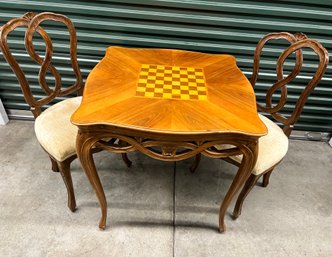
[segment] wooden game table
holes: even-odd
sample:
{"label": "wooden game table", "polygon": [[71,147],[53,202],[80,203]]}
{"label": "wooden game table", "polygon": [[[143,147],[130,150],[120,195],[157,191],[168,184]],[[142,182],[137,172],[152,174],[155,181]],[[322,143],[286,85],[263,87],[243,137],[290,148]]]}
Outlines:
{"label": "wooden game table", "polygon": [[[236,65],[236,59],[230,55],[211,54],[169,49],[134,49],[115,47],[110,47],[103,58],[90,73],[86,82],[81,105],[70,120],[79,128],[77,139],[77,152],[83,168],[98,198],[102,213],[99,226],[102,230],[106,227],[107,204],[104,192],[92,156],[93,149],[97,148],[118,153],[124,153],[137,150],[155,159],[166,161],[178,161],[203,155],[213,158],[223,158],[235,155],[243,154],[243,160],[220,207],[219,218],[219,231],[225,231],[224,216],[231,201],[249,176],[257,158],[258,138],[266,134],[267,130],[257,113],[254,91],[248,80]],[[213,146],[225,144],[235,146],[231,149],[219,150]]]}

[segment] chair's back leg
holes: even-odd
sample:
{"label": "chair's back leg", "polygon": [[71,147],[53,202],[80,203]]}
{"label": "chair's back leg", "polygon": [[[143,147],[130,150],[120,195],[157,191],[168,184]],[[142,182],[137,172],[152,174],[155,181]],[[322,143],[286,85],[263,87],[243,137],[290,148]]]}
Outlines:
{"label": "chair's back leg", "polygon": [[132,163],[129,159],[127,155],[127,153],[122,153],[121,156],[122,154],[122,158],[125,163],[127,166],[127,167],[131,167]]}
{"label": "chair's back leg", "polygon": [[196,155],[195,158],[195,159],[190,168],[190,172],[193,173],[195,172],[199,165],[201,159],[201,155],[200,153]]}
{"label": "chair's back leg", "polygon": [[274,167],[271,169],[263,175],[263,181],[262,185],[263,187],[267,187],[267,186],[269,183],[269,179],[272,172],[274,168]]}
{"label": "chair's back leg", "polygon": [[[123,160],[127,166],[127,167],[131,167],[132,163],[129,159],[127,155],[127,153],[122,153],[121,155]],[[122,140],[119,140],[119,145],[123,147],[128,145],[128,143]]]}

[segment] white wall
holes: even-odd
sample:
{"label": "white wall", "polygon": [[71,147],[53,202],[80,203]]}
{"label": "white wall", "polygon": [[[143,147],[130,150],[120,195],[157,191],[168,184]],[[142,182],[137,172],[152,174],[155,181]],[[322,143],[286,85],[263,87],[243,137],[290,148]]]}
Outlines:
{"label": "white wall", "polygon": [[0,125],[4,125],[7,124],[9,120],[3,105],[1,99],[0,100]]}

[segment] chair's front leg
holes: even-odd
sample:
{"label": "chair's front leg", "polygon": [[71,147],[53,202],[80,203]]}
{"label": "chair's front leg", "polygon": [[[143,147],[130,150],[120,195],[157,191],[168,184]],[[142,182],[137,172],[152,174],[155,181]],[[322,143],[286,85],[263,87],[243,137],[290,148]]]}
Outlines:
{"label": "chair's front leg", "polygon": [[71,174],[70,168],[70,164],[72,160],[72,158],[70,158],[61,162],[60,163],[58,160],[57,165],[64,182],[67,189],[68,201],[68,207],[73,213],[76,209],[76,203],[74,191]]}
{"label": "chair's front leg", "polygon": [[49,156],[51,161],[52,167],[51,166],[52,170],[52,171],[57,172],[59,172],[59,168],[57,162],[58,161],[56,161],[50,156]]}

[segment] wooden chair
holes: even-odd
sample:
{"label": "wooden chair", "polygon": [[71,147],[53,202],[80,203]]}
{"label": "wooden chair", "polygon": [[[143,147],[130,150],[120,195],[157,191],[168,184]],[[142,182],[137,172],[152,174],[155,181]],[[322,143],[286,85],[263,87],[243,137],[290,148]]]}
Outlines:
{"label": "wooden chair", "polygon": [[[80,96],[83,86],[83,82],[82,77],[77,59],[77,44],[76,31],[74,26],[70,19],[63,15],[47,12],[37,14],[29,12],[19,18],[11,20],[0,28],[0,49],[4,57],[15,74],[20,84],[24,97],[32,112],[35,118],[35,130],[36,136],[41,146],[48,154],[51,160],[52,166],[52,170],[60,173],[67,189],[68,199],[68,206],[71,211],[76,210],[76,204],[73,186],[70,169],[70,164],[76,157],[76,145],[77,127],[71,124],[70,119],[73,112],[77,109],[81,102],[81,96],[74,97],[61,101],[42,111],[42,107],[48,104],[57,97],[62,96],[66,96],[75,93]],[[63,89],[60,75],[56,68],[52,65],[53,45],[51,39],[44,29],[39,25],[45,21],[54,21],[63,23],[69,29],[70,43],[70,61],[76,81],[70,86]],[[46,96],[37,100],[33,93],[26,77],[23,71],[11,52],[8,45],[7,36],[18,27],[25,27],[25,48],[29,55],[35,62],[41,66],[39,72],[39,83]],[[33,37],[36,31],[43,39],[45,43],[45,57],[40,57],[34,48]],[[55,81],[54,89],[50,88],[46,80],[46,73],[53,75]],[[132,165],[125,153],[121,155],[128,166]]]}
{"label": "wooden chair", "polygon": [[[259,111],[266,113],[283,125],[282,129],[269,119],[260,114],[260,118],[264,122],[268,129],[268,134],[259,139],[259,147],[256,165],[238,197],[233,213],[233,217],[237,218],[241,213],[242,206],[245,199],[260,177],[263,177],[263,187],[268,186],[270,176],[275,167],[280,163],[286,154],[288,149],[288,139],[295,124],[299,119],[309,95],[314,89],[321,79],[325,72],[329,61],[329,56],[327,51],[320,43],[315,40],[309,39],[305,34],[301,33],[292,34],[284,32],[272,33],[267,35],[261,39],[256,48],[254,57],[253,74],[250,81],[254,88],[259,74],[259,67],[262,50],[266,43],[271,40],[284,39],[288,41],[290,45],[279,57],[276,64],[277,80],[266,93],[266,101],[264,105],[258,103],[257,106]],[[279,112],[283,110],[287,100],[287,84],[294,80],[301,71],[303,60],[303,49],[310,49],[319,57],[319,63],[312,78],[304,88],[296,102],[290,116],[286,117]],[[283,73],[285,60],[293,53],[295,54],[295,65],[292,71],[285,77]],[[281,94],[278,103],[272,104],[272,98],[279,89]],[[241,161],[241,156],[236,156],[231,159],[238,165]]]}
{"label": "wooden chair", "polygon": [[[258,110],[268,114],[284,126],[281,128],[271,120],[259,113],[261,119],[265,124],[268,129],[268,135],[259,138],[257,162],[238,197],[233,213],[233,217],[237,218],[241,213],[242,206],[245,199],[260,177],[263,177],[263,188],[268,185],[270,176],[275,167],[280,163],[286,154],[288,149],[288,139],[295,124],[298,120],[309,95],[321,79],[327,67],[329,59],[327,50],[318,42],[308,38],[302,33],[291,34],[284,32],[270,33],[261,39],[256,48],[254,58],[253,73],[250,82],[254,88],[258,78],[261,54],[265,44],[271,40],[283,39],[288,41],[290,45],[279,57],[276,64],[277,80],[266,93],[266,101],[264,105],[257,103]],[[317,68],[313,76],[300,95],[290,116],[286,117],[280,113],[284,107],[287,100],[287,84],[294,80],[301,70],[303,61],[303,54],[302,49],[308,48],[318,55],[319,63]],[[295,65],[292,71],[285,77],[283,73],[285,59],[295,52]],[[242,155],[223,159],[235,165],[240,166],[242,159]],[[199,164],[200,156],[196,156],[196,158],[190,169],[193,173]],[[272,104],[272,99],[275,93],[281,93],[279,100],[276,104]],[[215,146],[215,150],[222,150],[233,147],[225,145]]]}

